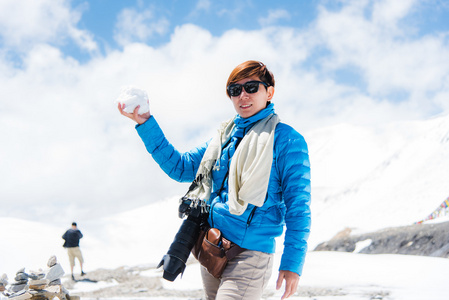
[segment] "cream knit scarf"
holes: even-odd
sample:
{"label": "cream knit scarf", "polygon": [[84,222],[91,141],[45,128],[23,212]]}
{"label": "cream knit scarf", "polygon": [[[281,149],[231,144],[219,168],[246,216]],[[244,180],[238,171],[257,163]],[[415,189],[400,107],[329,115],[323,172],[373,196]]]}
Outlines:
{"label": "cream knit scarf", "polygon": [[[244,137],[241,141],[233,156],[229,170],[228,185],[228,199],[230,212],[235,215],[241,215],[246,209],[249,203],[259,207],[264,204],[268,186],[273,156],[274,134],[276,126],[279,122],[279,117],[275,114],[271,114],[256,123]],[[213,165],[220,161],[222,147],[230,139],[234,126],[234,118],[222,123],[216,136],[212,139],[205,152],[196,175],[196,182],[197,186],[185,195],[191,199],[200,199],[208,201],[210,197],[212,184],[211,173],[212,169],[218,167]]]}

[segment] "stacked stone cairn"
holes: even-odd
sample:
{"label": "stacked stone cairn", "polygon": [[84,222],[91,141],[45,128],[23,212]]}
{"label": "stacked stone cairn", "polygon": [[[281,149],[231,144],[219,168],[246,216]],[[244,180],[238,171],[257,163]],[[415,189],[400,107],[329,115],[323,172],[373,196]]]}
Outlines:
{"label": "stacked stone cairn", "polygon": [[4,292],[8,283],[8,278],[6,274],[3,274],[0,278],[0,292]]}
{"label": "stacked stone cairn", "polygon": [[53,300],[57,299],[62,300],[80,300],[79,296],[70,296],[68,292],[62,285],[61,279],[64,274],[64,272],[61,266],[57,261],[56,256],[51,256],[47,263],[48,269],[44,271],[40,270],[36,271],[25,272],[25,268],[20,269],[16,274],[15,278],[15,282],[11,283],[7,289],[8,281],[6,274],[3,274],[0,278],[0,299],[15,300],[25,300],[29,299],[34,300]]}

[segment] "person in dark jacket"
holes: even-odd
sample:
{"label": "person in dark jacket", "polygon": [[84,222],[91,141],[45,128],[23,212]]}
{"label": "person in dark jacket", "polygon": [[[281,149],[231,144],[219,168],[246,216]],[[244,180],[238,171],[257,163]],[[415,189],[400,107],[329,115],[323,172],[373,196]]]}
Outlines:
{"label": "person in dark jacket", "polygon": [[201,271],[206,299],[260,299],[271,275],[274,256],[276,249],[275,238],[281,236],[285,226],[284,246],[276,286],[278,290],[285,282],[285,289],[282,299],[292,296],[297,290],[305,259],[311,222],[310,200],[310,166],[307,145],[302,135],[290,126],[280,121],[272,103],[275,83],[273,75],[262,62],[248,61],[239,65],[231,72],[226,85],[226,92],[237,114],[221,126],[216,136],[206,143],[185,153],[180,153],[166,138],[153,115],[149,112],[139,115],[137,106],[133,113],[124,112],[125,105],[119,103],[118,108],[121,114],[137,122],[136,128],[147,150],[167,175],[180,182],[192,182],[195,178],[200,178],[198,193],[191,199],[202,199],[207,201],[210,206],[208,225],[220,230],[224,237],[246,250],[239,254],[229,261],[220,278],[215,278],[202,266]]}
{"label": "person in dark jacket", "polygon": [[80,264],[81,276],[85,276],[85,272],[83,270],[83,266],[84,260],[79,246],[79,242],[83,235],[77,227],[77,223],[73,221],[71,228],[64,233],[62,237],[65,241],[63,245],[64,248],[67,248],[68,255],[71,268],[71,275],[73,280],[75,280],[73,272],[75,264],[75,258],[77,258]]}

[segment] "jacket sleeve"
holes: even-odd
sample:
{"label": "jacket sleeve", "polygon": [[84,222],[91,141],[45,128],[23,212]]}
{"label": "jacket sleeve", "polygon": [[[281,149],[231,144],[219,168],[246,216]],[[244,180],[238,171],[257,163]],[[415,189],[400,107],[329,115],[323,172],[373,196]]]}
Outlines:
{"label": "jacket sleeve", "polygon": [[194,180],[198,168],[207,146],[207,144],[205,144],[188,152],[180,153],[174,146],[169,143],[153,115],[146,122],[140,125],[136,125],[136,130],[144,143],[147,150],[165,173],[171,178],[179,182],[190,182]]}
{"label": "jacket sleeve", "polygon": [[311,218],[310,204],[311,200],[310,173],[310,165],[307,145],[303,137],[292,128],[288,138],[283,139],[278,155],[278,166],[281,177],[281,182],[284,202],[286,206],[286,216],[285,214],[286,229],[284,243],[284,249],[279,270],[286,270],[294,272],[301,276],[307,250],[307,240],[310,234]]}

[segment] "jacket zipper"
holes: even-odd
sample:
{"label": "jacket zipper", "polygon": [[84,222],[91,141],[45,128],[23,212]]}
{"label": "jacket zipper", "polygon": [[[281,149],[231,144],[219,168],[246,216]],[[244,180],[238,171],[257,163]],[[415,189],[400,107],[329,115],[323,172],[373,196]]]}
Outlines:
{"label": "jacket zipper", "polygon": [[247,220],[247,227],[249,227],[251,223],[256,210],[257,206],[254,206],[254,207],[249,215],[248,219]]}
{"label": "jacket zipper", "polygon": [[209,211],[210,211],[211,222],[211,224],[212,222],[211,227],[214,228],[213,222],[214,224],[213,217],[213,209],[216,203],[215,203],[213,204],[212,204]]}
{"label": "jacket zipper", "polygon": [[[257,208],[257,206],[254,206],[254,207],[249,215],[248,219],[247,220],[247,227],[249,227],[251,223],[254,216],[255,212]],[[265,204],[268,198],[268,193],[267,193],[265,198],[264,203]]]}

